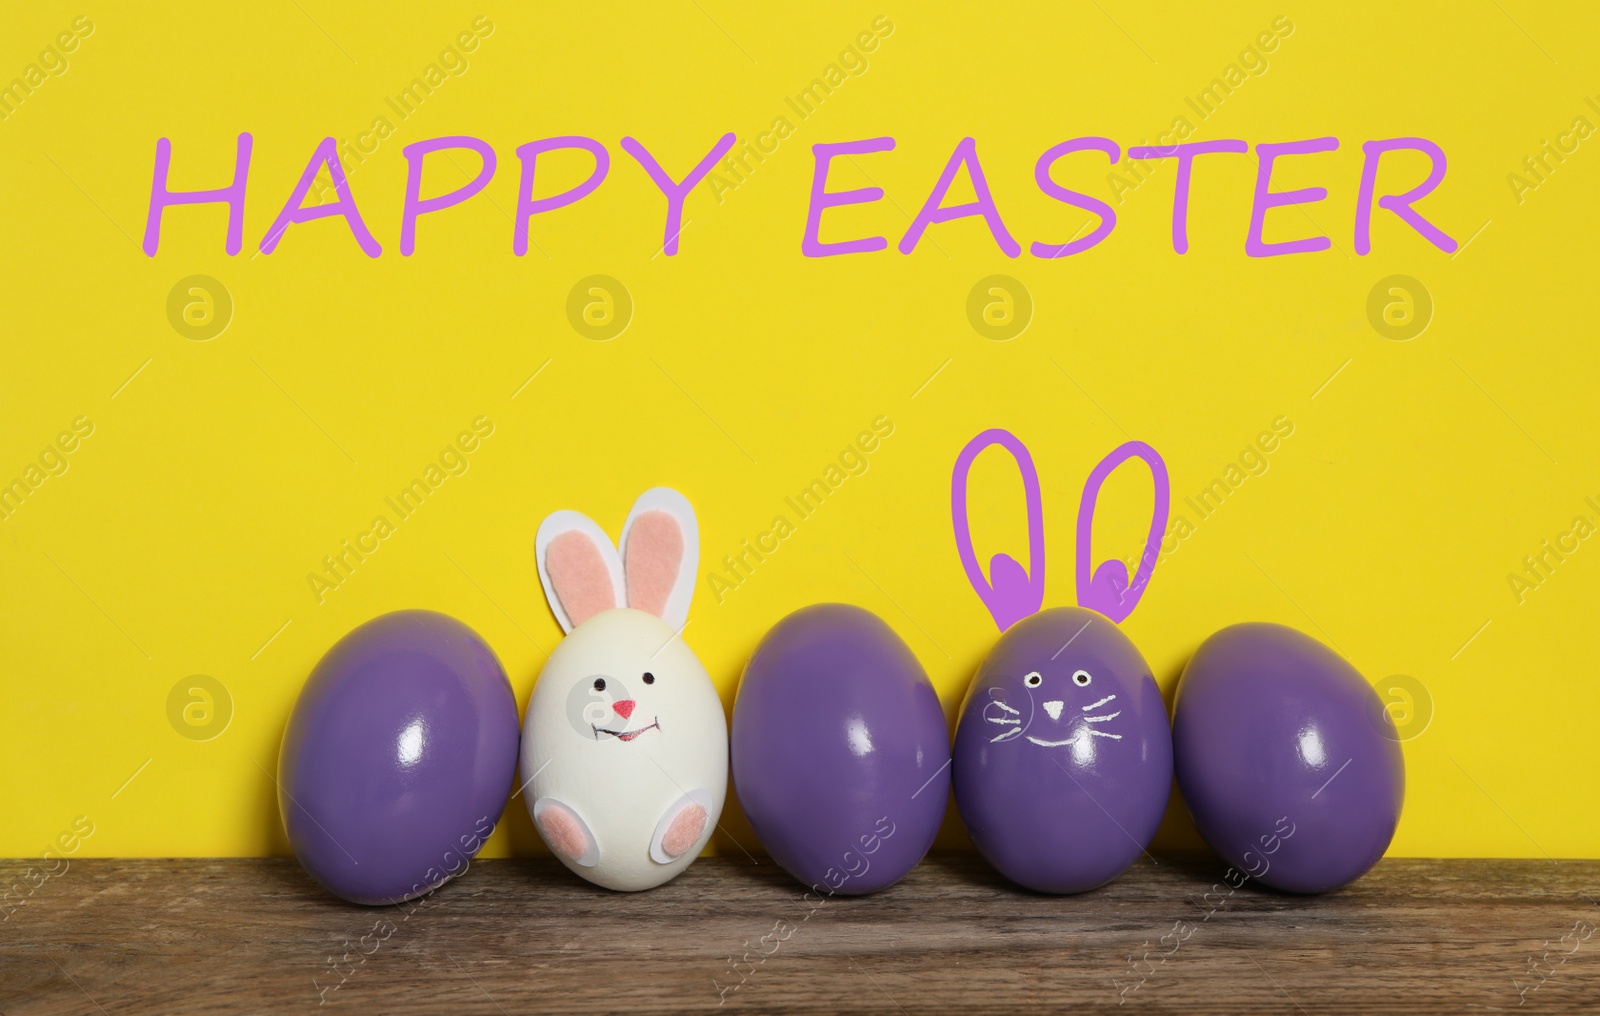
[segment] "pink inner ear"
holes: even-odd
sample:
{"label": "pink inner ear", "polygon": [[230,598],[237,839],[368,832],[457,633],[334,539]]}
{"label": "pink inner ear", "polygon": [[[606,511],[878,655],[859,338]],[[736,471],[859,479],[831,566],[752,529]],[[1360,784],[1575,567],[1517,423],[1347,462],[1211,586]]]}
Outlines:
{"label": "pink inner ear", "polygon": [[668,512],[661,510],[650,510],[636,517],[630,526],[624,557],[628,603],[633,607],[662,617],[677,579],[684,552],[683,534],[677,519]]}
{"label": "pink inner ear", "polygon": [[609,570],[597,547],[589,537],[577,531],[567,531],[556,536],[546,547],[545,566],[555,592],[573,627],[577,626],[595,614],[618,607]]}

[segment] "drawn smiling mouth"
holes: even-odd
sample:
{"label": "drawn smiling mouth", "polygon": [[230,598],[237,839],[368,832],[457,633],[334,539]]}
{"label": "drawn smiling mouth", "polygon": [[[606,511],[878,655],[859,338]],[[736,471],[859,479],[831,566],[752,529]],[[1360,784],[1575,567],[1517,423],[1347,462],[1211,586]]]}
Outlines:
{"label": "drawn smiling mouth", "polygon": [[[1099,730],[1091,726],[1079,726],[1071,737],[1063,740],[1046,740],[1028,735],[1026,739],[1037,746],[1054,747],[1075,745],[1085,737],[1100,737],[1121,740],[1122,735]],[[1082,718],[1085,724],[1105,723],[1115,719],[1122,713],[1120,709],[1108,714],[1086,716]],[[1087,713],[1106,705],[1116,699],[1117,695],[1113,694],[1080,708],[1083,712]],[[1060,711],[1060,704],[1046,703],[1047,711],[1052,704],[1056,705],[1055,713]]]}
{"label": "drawn smiling mouth", "polygon": [[659,716],[656,721],[649,725],[629,731],[618,731],[591,725],[597,741],[600,734],[608,734],[624,742],[630,741],[650,730],[659,730]]}
{"label": "drawn smiling mouth", "polygon": [[1064,740],[1048,741],[1031,736],[1027,736],[1027,740],[1039,746],[1052,747],[1071,745],[1082,739],[1084,735],[1114,739],[1122,739],[1122,735],[1100,731],[1091,728],[1081,727],[1074,736]]}

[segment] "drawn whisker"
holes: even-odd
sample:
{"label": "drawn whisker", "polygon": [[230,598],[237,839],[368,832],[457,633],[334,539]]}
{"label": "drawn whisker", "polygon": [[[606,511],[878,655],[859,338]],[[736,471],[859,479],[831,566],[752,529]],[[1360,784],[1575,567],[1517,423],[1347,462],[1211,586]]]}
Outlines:
{"label": "drawn whisker", "polygon": [[1082,711],[1087,712],[1100,707],[1112,701],[1118,696],[1111,694],[1093,703],[1081,707]]}
{"label": "drawn whisker", "polygon": [[1085,717],[1084,721],[1088,723],[1106,722],[1115,718],[1120,715],[1120,710],[1111,714],[1100,716]]}
{"label": "drawn whisker", "polygon": [[991,700],[991,704],[998,706],[1005,711],[1014,715],[1020,715],[1019,711],[1011,707],[1004,702],[997,699]]}
{"label": "drawn whisker", "polygon": [[1006,718],[986,717],[987,722],[998,724],[1015,725],[1020,725],[1020,719],[1012,718]]}
{"label": "drawn whisker", "polygon": [[995,743],[1012,738],[1021,734],[1020,726],[1019,728],[1007,731],[991,739],[991,743]]}
{"label": "drawn whisker", "polygon": [[1092,736],[1105,737],[1115,739],[1122,739],[1122,735],[1104,732],[1091,728],[1084,728],[1085,732]]}

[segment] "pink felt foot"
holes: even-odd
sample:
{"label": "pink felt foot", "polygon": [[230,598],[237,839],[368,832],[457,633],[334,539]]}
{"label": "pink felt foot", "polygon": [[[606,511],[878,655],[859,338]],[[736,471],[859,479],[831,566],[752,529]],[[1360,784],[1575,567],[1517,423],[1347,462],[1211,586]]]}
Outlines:
{"label": "pink felt foot", "polygon": [[711,824],[711,795],[702,790],[692,790],[675,801],[657,823],[655,835],[650,838],[650,857],[658,864],[670,864],[691,851],[705,834],[707,826]]}
{"label": "pink felt foot", "polygon": [[674,860],[693,847],[700,838],[706,826],[707,814],[704,808],[698,804],[691,804],[679,812],[672,820],[662,839],[662,851]]}
{"label": "pink felt foot", "polygon": [[586,824],[570,808],[551,798],[543,798],[536,802],[534,818],[539,831],[547,846],[554,852],[579,865],[592,866],[598,858],[597,844]]}

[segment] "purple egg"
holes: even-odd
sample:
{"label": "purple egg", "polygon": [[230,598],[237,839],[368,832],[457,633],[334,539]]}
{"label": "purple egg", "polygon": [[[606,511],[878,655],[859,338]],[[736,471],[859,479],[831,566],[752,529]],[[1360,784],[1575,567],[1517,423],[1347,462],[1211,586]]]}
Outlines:
{"label": "purple egg", "polygon": [[956,804],[975,846],[998,871],[1022,886],[1050,894],[1088,891],[1115,878],[1141,854],[1156,832],[1171,794],[1172,742],[1165,706],[1146,660],[1110,618],[1082,607],[1059,607],[1027,617],[1008,629],[980,666],[966,695],[956,733],[953,776]]}
{"label": "purple egg", "polygon": [[950,751],[946,723],[938,697],[915,655],[887,624],[865,609],[843,604],[819,604],[796,611],[779,622],[760,642],[740,681],[731,728],[732,777],[745,814],[772,858],[799,881],[825,894],[861,895],[881,889],[903,878],[927,853],[940,826],[948,796]]}
{"label": "purple egg", "polygon": [[445,614],[408,609],[379,616],[348,633],[321,659],[301,692],[286,728],[278,765],[279,803],[291,848],[306,870],[331,892],[353,902],[373,905],[394,903],[423,894],[463,872],[499,819],[514,777],[519,737],[517,707],[507,676],[493,651],[472,629]]}
{"label": "purple egg", "polygon": [[1302,893],[1328,892],[1361,876],[1383,855],[1395,832],[1404,798],[1404,761],[1393,723],[1374,690],[1348,661],[1317,641],[1293,629],[1270,623],[1243,623],[1223,629],[1202,643],[1180,678],[1175,708],[1174,745],[1179,786],[1203,838],[1240,872],[1275,888]]}

